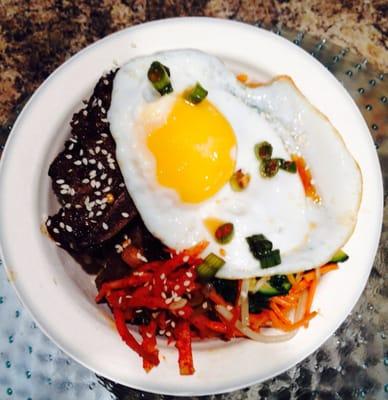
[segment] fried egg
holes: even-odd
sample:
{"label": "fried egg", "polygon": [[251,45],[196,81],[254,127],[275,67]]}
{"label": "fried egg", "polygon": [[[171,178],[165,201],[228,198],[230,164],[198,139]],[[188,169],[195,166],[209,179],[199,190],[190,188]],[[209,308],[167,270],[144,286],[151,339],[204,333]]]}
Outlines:
{"label": "fried egg", "polygon": [[[203,255],[213,252],[225,259],[225,264],[216,275],[221,278],[235,279],[296,272],[320,266],[329,261],[332,256],[347,240],[355,227],[361,194],[361,177],[357,164],[348,151],[340,135],[326,118],[307,101],[289,77],[278,77],[268,84],[255,88],[244,87],[217,57],[193,50],[174,50],[134,59],[121,67],[115,76],[108,118],[112,134],[116,143],[116,155],[127,189],[149,231],[167,246],[178,251],[190,247],[203,240],[210,242]],[[309,168],[320,202],[307,196],[300,175],[281,170],[272,178],[263,177],[259,171],[259,163],[254,152],[255,144],[268,141],[273,147],[273,157],[290,160],[293,155],[302,156]],[[246,238],[256,234],[264,234],[281,253],[281,264],[270,268],[261,269],[260,262],[251,253]],[[148,79],[147,72],[153,61],[158,61],[169,68],[173,92],[162,97],[154,88]],[[214,226],[223,222],[231,222],[234,226],[234,238],[227,244],[221,245],[214,239]],[[191,104],[184,99],[183,93],[198,82],[208,91],[207,99],[196,105]],[[230,177],[238,169],[250,174],[250,181],[246,189],[236,193],[230,185]]]}

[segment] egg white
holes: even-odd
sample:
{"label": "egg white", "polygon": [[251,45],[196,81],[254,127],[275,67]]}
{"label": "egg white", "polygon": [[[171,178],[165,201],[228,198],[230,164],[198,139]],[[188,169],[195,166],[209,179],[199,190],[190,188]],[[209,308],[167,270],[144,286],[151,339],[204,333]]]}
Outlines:
{"label": "egg white", "polygon": [[[111,131],[116,143],[116,156],[128,190],[147,228],[166,245],[177,250],[189,247],[202,240],[211,242],[203,255],[212,252],[218,254],[221,247],[225,249],[225,265],[217,275],[223,278],[243,278],[301,271],[323,265],[345,243],[355,225],[361,190],[361,178],[357,165],[347,150],[341,138],[327,119],[322,115],[303,97],[289,78],[282,77],[267,85],[254,89],[243,87],[216,57],[193,50],[175,50],[135,59],[120,68],[114,80],[111,105],[108,115]],[[178,94],[199,81],[209,92],[208,99],[222,113],[232,126],[237,140],[236,167],[249,172],[252,178],[247,190],[237,193],[227,184],[213,197],[199,204],[183,203],[175,191],[157,183],[155,161],[146,144],[147,125],[158,127],[164,123]],[[273,156],[290,159],[290,154],[297,153],[303,155],[311,170],[323,204],[316,204],[305,197],[303,186],[298,175],[281,171],[271,179],[262,178],[258,171],[259,164],[253,152],[254,145],[264,140],[270,142],[274,149]],[[246,236],[263,233],[281,253],[282,263],[276,267],[262,269],[258,260],[253,257],[246,241]],[[174,92],[161,98],[146,78],[150,63],[157,60],[169,67]],[[234,223],[235,237],[228,245],[219,246],[205,227],[204,221],[209,216]]]}

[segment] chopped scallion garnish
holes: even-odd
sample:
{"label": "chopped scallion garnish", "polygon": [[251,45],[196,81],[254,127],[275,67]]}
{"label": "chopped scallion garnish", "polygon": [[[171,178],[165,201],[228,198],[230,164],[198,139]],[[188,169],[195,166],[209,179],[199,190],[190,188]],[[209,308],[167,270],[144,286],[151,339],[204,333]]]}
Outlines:
{"label": "chopped scallion garnish", "polygon": [[263,160],[260,165],[260,173],[263,177],[268,178],[274,177],[278,172],[280,167],[280,163],[279,159],[269,159],[267,160]]}
{"label": "chopped scallion garnish", "polygon": [[185,93],[185,96],[186,100],[195,105],[198,104],[203,101],[206,97],[208,93],[208,91],[202,87],[200,83],[197,82],[195,86],[191,89]]}
{"label": "chopped scallion garnish", "polygon": [[209,253],[203,261],[197,268],[197,272],[200,278],[205,280],[210,279],[215,276],[219,269],[221,269],[225,263],[225,261],[213,253]]}
{"label": "chopped scallion garnish", "polygon": [[173,90],[170,79],[170,73],[169,68],[157,61],[153,61],[149,69],[147,76],[150,81],[155,89],[163,96],[163,95],[171,93]]}
{"label": "chopped scallion garnish", "polygon": [[234,173],[230,179],[230,183],[232,190],[237,191],[241,191],[245,189],[248,185],[250,181],[250,174],[244,172],[240,169]]}
{"label": "chopped scallion garnish", "polygon": [[273,148],[271,144],[266,141],[261,142],[255,145],[254,150],[256,156],[258,160],[267,160],[271,159]]}
{"label": "chopped scallion garnish", "polygon": [[226,244],[230,242],[232,239],[234,235],[234,225],[231,223],[225,223],[218,227],[215,232],[215,237],[218,243],[222,244]]}
{"label": "chopped scallion garnish", "polygon": [[277,248],[276,250],[273,250],[267,254],[263,255],[259,260],[261,265],[261,268],[269,268],[280,264],[281,262],[280,252]]}
{"label": "chopped scallion garnish", "polygon": [[268,240],[265,236],[261,234],[256,234],[258,235],[253,235],[246,238],[250,250],[252,254],[255,258],[259,260],[262,268],[268,268],[277,265],[281,263],[280,251],[277,249],[273,250],[272,242]]}
{"label": "chopped scallion garnish", "polygon": [[283,159],[279,159],[280,161],[280,168],[290,173],[296,173],[297,171],[296,163],[293,161],[287,161]]}

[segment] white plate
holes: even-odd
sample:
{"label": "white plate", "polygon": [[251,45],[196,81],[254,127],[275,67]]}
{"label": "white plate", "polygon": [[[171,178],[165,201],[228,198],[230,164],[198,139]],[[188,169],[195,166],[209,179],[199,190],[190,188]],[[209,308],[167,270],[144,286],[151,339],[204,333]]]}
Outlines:
{"label": "white plate", "polygon": [[[29,101],[15,124],[3,155],[0,177],[0,227],[2,254],[9,275],[21,300],[45,333],[63,350],[83,365],[117,382],[146,391],[178,395],[199,395],[229,391],[262,381],[278,374],[294,365],[315,350],[331,335],[352,309],[365,286],[376,253],[382,220],[383,196],[381,174],[373,142],[363,118],[351,98],[335,78],[320,64],[300,48],[273,34],[248,25],[229,21],[201,18],[181,18],[148,23],[116,33],[90,46],[73,57],[51,75]],[[267,78],[282,74],[290,75],[308,99],[329,118],[342,134],[345,141],[361,168],[364,182],[362,202],[356,229],[346,247],[351,259],[338,270],[322,278],[313,307],[319,310],[319,316],[312,321],[308,330],[301,330],[289,343],[263,344],[247,340],[236,340],[229,342],[205,342],[194,345],[195,375],[188,377],[179,376],[176,349],[161,344],[162,361],[159,367],[146,374],[137,355],[125,346],[112,326],[108,311],[94,304],[95,289],[91,277],[86,275],[65,252],[59,249],[39,231],[43,215],[56,210],[47,173],[49,165],[62,146],[65,138],[69,133],[69,124],[72,114],[89,95],[94,85],[103,72],[136,56],[174,48],[195,48],[217,55],[236,71],[247,72],[252,76]]]}

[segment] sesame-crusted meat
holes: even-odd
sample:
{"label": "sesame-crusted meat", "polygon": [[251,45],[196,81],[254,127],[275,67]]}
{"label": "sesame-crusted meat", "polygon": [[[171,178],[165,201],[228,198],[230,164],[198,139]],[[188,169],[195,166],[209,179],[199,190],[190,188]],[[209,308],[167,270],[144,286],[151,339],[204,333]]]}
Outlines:
{"label": "sesame-crusted meat", "polygon": [[52,188],[59,202],[62,206],[56,214],[48,219],[46,225],[51,236],[63,247],[69,250],[80,250],[99,245],[114,236],[128,224],[138,213],[127,191],[115,157],[115,143],[111,135],[107,118],[107,111],[110,106],[112,86],[115,72],[111,72],[99,80],[90,99],[85,103],[85,107],[73,116],[71,123],[71,136],[65,143],[64,150],[59,153],[49,168],[49,175],[52,179]]}

